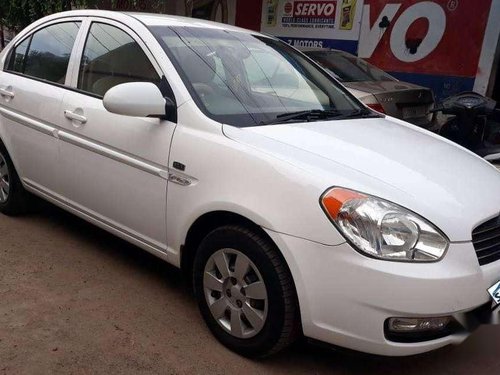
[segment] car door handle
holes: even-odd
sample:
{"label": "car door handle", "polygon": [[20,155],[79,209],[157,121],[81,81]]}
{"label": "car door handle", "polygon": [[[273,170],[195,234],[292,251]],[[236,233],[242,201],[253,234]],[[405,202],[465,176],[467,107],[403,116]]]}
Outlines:
{"label": "car door handle", "polygon": [[15,94],[7,88],[0,88],[0,95],[4,97],[10,98],[14,98]]}
{"label": "car door handle", "polygon": [[87,118],[84,116],[73,112],[69,110],[65,110],[64,113],[65,117],[71,120],[76,121],[77,121],[83,124],[87,122]]}

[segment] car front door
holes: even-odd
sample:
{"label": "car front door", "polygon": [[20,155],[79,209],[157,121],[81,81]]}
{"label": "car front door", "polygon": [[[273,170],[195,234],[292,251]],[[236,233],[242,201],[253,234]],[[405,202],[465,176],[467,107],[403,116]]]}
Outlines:
{"label": "car front door", "polygon": [[75,209],[110,229],[117,231],[130,240],[158,251],[166,251],[166,200],[170,143],[175,129],[175,124],[169,121],[152,118],[129,117],[111,113],[104,108],[102,98],[108,89],[122,83],[142,81],[159,83],[162,73],[156,61],[142,41],[127,26],[111,21],[94,19],[87,22],[88,33],[86,39],[81,42],[80,53],[77,57],[79,64],[75,65],[74,82],[76,90],[65,92],[62,108],[63,118],[59,135],[61,142],[61,163],[65,176],[63,183],[64,196]]}
{"label": "car front door", "polygon": [[4,134],[9,139],[4,139],[20,176],[27,185],[43,194],[53,196],[60,194],[60,170],[58,166],[58,152],[57,125],[61,120],[62,116],[60,112],[61,103],[69,81],[68,75],[70,58],[82,24],[81,18],[69,18],[41,25],[17,42],[9,52],[0,75],[0,113],[3,118]]}

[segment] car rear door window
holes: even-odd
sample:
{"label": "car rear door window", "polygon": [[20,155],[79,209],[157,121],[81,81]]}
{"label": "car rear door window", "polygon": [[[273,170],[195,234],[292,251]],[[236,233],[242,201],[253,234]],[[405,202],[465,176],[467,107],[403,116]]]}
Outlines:
{"label": "car rear door window", "polygon": [[78,89],[103,97],[109,89],[121,83],[134,82],[151,82],[158,83],[160,79],[159,75],[140,45],[129,35],[119,28],[104,23],[92,23],[83,52],[78,83]]}
{"label": "car rear door window", "polygon": [[48,26],[36,32],[18,45],[12,53],[8,66],[8,70],[20,73],[32,77],[37,78],[56,83],[64,84],[70,57],[80,26],[80,22],[65,22]]}

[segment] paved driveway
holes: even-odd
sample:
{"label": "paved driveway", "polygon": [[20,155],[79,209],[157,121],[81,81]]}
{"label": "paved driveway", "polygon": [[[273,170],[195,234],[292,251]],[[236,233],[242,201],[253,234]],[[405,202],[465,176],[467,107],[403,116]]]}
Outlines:
{"label": "paved driveway", "polygon": [[188,373],[215,373],[340,374],[500,374],[500,327],[483,327],[461,346],[445,348],[437,352],[410,358],[383,358],[341,353],[301,344],[284,353],[263,361],[250,361],[230,352],[216,342],[203,324],[194,300],[186,291],[178,271],[150,255],[49,205],[42,204],[35,214],[20,218],[10,218],[0,215],[0,374],[97,373],[160,373],[165,374]]}

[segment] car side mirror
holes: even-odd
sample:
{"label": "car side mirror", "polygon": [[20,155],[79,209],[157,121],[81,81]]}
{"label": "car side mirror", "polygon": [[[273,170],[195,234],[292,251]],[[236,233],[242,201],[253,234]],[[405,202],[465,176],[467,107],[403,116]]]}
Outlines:
{"label": "car side mirror", "polygon": [[175,111],[175,103],[172,99],[164,97],[157,85],[150,82],[130,82],[117,85],[108,90],[105,94],[103,100],[103,104],[107,111],[113,113],[127,116],[142,117],[154,117],[164,119],[168,119],[170,111]]}

